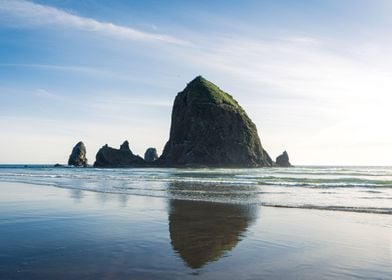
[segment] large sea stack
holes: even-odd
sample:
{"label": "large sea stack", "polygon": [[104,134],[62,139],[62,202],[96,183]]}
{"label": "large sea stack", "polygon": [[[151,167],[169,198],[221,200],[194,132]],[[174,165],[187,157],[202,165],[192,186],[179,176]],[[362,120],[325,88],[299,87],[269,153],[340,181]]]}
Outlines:
{"label": "large sea stack", "polygon": [[261,144],[256,127],[243,109],[232,96],[226,93],[212,83],[202,77],[198,76],[187,85],[185,89],[176,96],[172,112],[172,120],[169,140],[165,146],[163,153],[159,160],[161,164],[172,166],[197,166],[220,167],[252,167],[271,166],[273,162]]}
{"label": "large sea stack", "polygon": [[120,147],[120,149],[116,149],[108,146],[107,144],[102,147],[98,152],[96,156],[96,160],[93,167],[108,167],[112,168],[123,167],[139,167],[144,166],[145,162],[141,157],[133,154],[129,147],[128,141],[125,141]]}
{"label": "large sea stack", "polygon": [[83,142],[81,141],[77,143],[72,150],[70,157],[69,155],[68,165],[80,167],[85,167],[87,166],[86,149],[86,148]]}

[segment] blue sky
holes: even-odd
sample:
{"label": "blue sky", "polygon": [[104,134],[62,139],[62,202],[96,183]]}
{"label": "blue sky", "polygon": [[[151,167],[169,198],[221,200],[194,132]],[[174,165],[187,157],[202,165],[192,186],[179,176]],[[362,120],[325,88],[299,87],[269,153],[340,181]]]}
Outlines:
{"label": "blue sky", "polygon": [[392,116],[390,109],[392,88],[392,49],[390,31],[392,27],[392,2],[387,0],[304,1],[128,1],[66,0],[38,1],[0,0],[0,163],[46,163],[65,162],[73,145],[81,139],[86,143],[90,164],[94,161],[96,151],[105,143],[117,147],[127,138],[134,152],[142,155],[147,147],[156,147],[160,152],[168,138],[172,102],[177,92],[181,91],[196,75],[202,75],[233,95],[246,110],[257,126],[263,145],[273,158],[284,150],[288,151],[294,164],[333,164],[392,165],[392,130],[388,127]]}

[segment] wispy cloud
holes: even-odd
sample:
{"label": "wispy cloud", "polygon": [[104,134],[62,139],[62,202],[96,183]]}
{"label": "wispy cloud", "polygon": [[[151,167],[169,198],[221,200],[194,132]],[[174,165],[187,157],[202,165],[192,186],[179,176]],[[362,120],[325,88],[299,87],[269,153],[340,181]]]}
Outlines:
{"label": "wispy cloud", "polygon": [[95,78],[104,79],[117,80],[140,84],[145,84],[152,85],[153,82],[147,77],[135,77],[132,75],[125,74],[115,70],[111,69],[107,69],[94,67],[90,67],[75,65],[67,65],[47,64],[25,63],[0,63],[0,69],[3,68],[31,69],[35,70],[48,71],[52,72],[53,71],[63,72],[66,74],[75,74],[79,75],[97,77]]}
{"label": "wispy cloud", "polygon": [[162,43],[181,45],[189,45],[189,42],[173,36],[163,34],[146,32],[129,27],[118,25],[108,22],[103,22],[90,18],[80,16],[52,7],[31,2],[22,0],[0,0],[0,14],[4,19],[15,20],[17,25],[41,26],[50,27],[57,26],[76,29],[88,32],[95,32],[103,35],[126,40]]}
{"label": "wispy cloud", "polygon": [[94,76],[112,78],[124,80],[135,81],[135,79],[133,79],[128,76],[105,70],[92,67],[86,67],[74,65],[67,65],[45,64],[37,64],[15,63],[0,63],[0,67],[28,68],[47,70],[52,71],[52,70],[57,71],[71,72],[88,75],[92,75]]}
{"label": "wispy cloud", "polygon": [[49,91],[45,89],[37,89],[33,94],[38,97],[41,98],[47,99],[55,101],[59,101],[63,99],[62,96],[55,94],[54,93]]}
{"label": "wispy cloud", "polygon": [[[361,55],[355,50],[361,50],[363,46],[341,45],[335,46],[333,42],[310,38],[288,37],[288,39],[280,39],[260,41],[246,40],[223,40],[210,47],[208,51],[202,51],[186,56],[191,62],[213,72],[217,72],[229,77],[233,77],[249,84],[249,87],[259,88],[269,88],[276,98],[281,94],[285,98],[290,97],[295,98],[334,99],[340,102],[360,96],[369,99],[373,99],[375,94],[379,96],[388,97],[392,88],[390,63],[383,62],[379,64],[379,56],[391,57],[391,52],[383,52],[382,55],[377,53]],[[348,55],[347,50],[352,51]],[[371,96],[369,92],[375,92]]]}
{"label": "wispy cloud", "polygon": [[[380,149],[392,141],[392,134],[385,124],[392,116],[389,106],[392,102],[392,52],[389,39],[384,37],[358,41],[321,34],[299,33],[287,26],[287,31],[274,33],[274,38],[263,36],[249,36],[250,31],[244,27],[244,33],[233,33],[228,38],[223,34],[204,32],[191,27],[193,45],[177,37],[148,32],[80,16],[70,12],[24,0],[0,0],[0,23],[38,29],[48,29],[52,28],[96,34],[104,38],[144,42],[131,49],[128,44],[116,44],[116,52],[98,53],[94,52],[86,54],[90,49],[73,49],[68,54],[71,59],[64,59],[60,49],[58,55],[40,60],[33,56],[18,64],[25,55],[7,64],[0,64],[0,70],[5,70],[4,80],[17,72],[10,68],[32,68],[37,74],[33,85],[29,85],[31,78],[23,80],[24,71],[20,71],[15,77],[15,88],[1,88],[3,108],[9,107],[6,101],[19,94],[17,88],[21,88],[20,96],[37,96],[36,104],[4,111],[0,125],[2,132],[12,129],[2,141],[4,147],[14,144],[9,139],[19,131],[25,133],[33,122],[21,120],[12,125],[3,119],[8,114],[31,116],[32,112],[52,120],[51,112],[62,106],[55,118],[61,119],[67,116],[67,121],[49,127],[44,130],[50,132],[57,127],[68,127],[74,138],[90,139],[90,146],[98,148],[103,143],[121,142],[131,131],[136,148],[143,152],[145,143],[161,148],[167,139],[170,122],[170,109],[174,95],[196,74],[204,75],[235,96],[247,111],[258,127],[264,145],[273,156],[286,148],[296,163],[345,163],[368,164],[384,162],[389,164],[392,157]],[[89,90],[68,86],[74,77],[89,82],[96,77],[96,83],[88,83]],[[46,81],[44,71],[55,72],[56,82]],[[146,51],[147,44],[160,46],[152,51]],[[69,112],[77,118],[76,125],[69,120]],[[51,110],[41,114],[41,104]],[[52,102],[59,98],[53,94],[63,96],[62,102]],[[106,138],[102,140],[102,131],[108,131]],[[345,147],[342,151],[336,152],[339,147]],[[22,40],[23,47],[28,48],[27,44]],[[59,81],[64,76],[67,83]],[[76,101],[84,106],[74,106]],[[78,98],[66,98],[78,94]],[[35,129],[41,122],[37,119]],[[114,89],[107,90],[107,84]],[[154,130],[154,138],[149,136]],[[114,80],[111,85],[107,80]]]}
{"label": "wispy cloud", "polygon": [[[366,150],[360,151],[368,156],[358,156],[357,149],[346,150],[340,154],[338,159],[330,157],[329,153],[336,147],[354,145],[362,145],[363,140],[367,143],[379,143],[392,140],[392,133],[385,128],[385,121],[391,119],[392,115],[386,104],[391,104],[392,80],[391,49],[383,48],[383,52],[377,52],[378,46],[383,46],[382,41],[367,42],[366,46],[333,40],[319,38],[315,39],[288,36],[287,39],[256,40],[243,38],[217,40],[203,50],[194,50],[195,53],[183,55],[189,63],[202,69],[216,81],[235,96],[246,109],[262,133],[264,144],[272,154],[277,154],[282,148],[290,150],[297,162],[304,162],[322,163],[338,161],[348,164],[353,164],[347,159],[352,159],[357,164],[370,164],[371,160],[370,154],[375,154],[375,147],[369,144]],[[293,140],[288,143],[282,140],[282,131]],[[329,147],[328,153],[323,153],[325,147]]]}

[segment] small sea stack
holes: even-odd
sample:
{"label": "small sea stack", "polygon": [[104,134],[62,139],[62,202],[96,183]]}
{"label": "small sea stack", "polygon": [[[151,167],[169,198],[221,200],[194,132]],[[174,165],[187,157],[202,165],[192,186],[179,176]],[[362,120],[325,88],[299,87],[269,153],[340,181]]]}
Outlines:
{"label": "small sea stack", "polygon": [[156,148],[148,148],[145,153],[144,155],[144,159],[145,161],[151,163],[149,162],[153,162],[158,159],[158,154]]}
{"label": "small sea stack", "polygon": [[133,154],[129,147],[129,142],[125,141],[120,147],[120,149],[116,149],[108,146],[107,144],[100,148],[96,155],[96,160],[93,167],[113,168],[122,167],[140,167],[145,165],[144,159],[137,155]]}
{"label": "small sea stack", "polygon": [[289,161],[289,157],[287,152],[285,150],[283,153],[276,158],[276,165],[280,167],[292,167],[291,163]]}
{"label": "small sea stack", "polygon": [[77,143],[73,148],[70,157],[69,155],[68,165],[79,167],[85,167],[88,165],[88,161],[86,157],[86,148],[83,142],[81,141]]}
{"label": "small sea stack", "polygon": [[131,151],[129,145],[129,143],[126,139],[120,146],[120,150],[127,151]]}

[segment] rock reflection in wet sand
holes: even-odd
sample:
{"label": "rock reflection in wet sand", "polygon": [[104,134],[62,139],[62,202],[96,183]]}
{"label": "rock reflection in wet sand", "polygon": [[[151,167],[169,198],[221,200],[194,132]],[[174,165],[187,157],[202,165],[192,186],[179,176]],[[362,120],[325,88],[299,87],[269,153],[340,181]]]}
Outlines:
{"label": "rock reflection in wet sand", "polygon": [[197,201],[175,200],[169,200],[169,227],[171,243],[174,250],[184,261],[188,266],[194,269],[200,268],[210,262],[219,260],[223,255],[233,249],[244,236],[248,228],[256,218],[257,210],[257,205],[249,205],[229,204]]}

